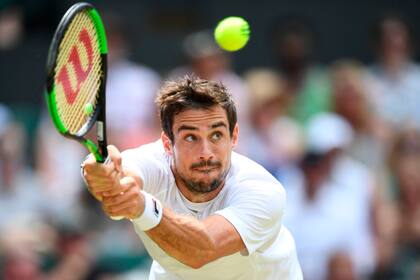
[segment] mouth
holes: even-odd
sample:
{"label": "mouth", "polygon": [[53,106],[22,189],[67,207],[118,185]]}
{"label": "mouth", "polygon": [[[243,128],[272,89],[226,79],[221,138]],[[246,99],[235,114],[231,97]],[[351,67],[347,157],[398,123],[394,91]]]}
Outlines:
{"label": "mouth", "polygon": [[207,174],[213,171],[215,171],[219,168],[218,167],[214,167],[210,168],[206,167],[208,168],[193,168],[193,172],[194,171],[202,173]]}

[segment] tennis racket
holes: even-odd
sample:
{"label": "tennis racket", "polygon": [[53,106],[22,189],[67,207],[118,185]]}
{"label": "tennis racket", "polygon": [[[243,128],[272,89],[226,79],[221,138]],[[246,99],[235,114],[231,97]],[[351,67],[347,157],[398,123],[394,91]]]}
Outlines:
{"label": "tennis racket", "polygon": [[[49,113],[56,128],[63,136],[77,141],[87,148],[94,156],[97,162],[103,163],[108,155],[107,150],[105,108],[105,88],[107,69],[107,46],[105,30],[99,14],[91,4],[85,3],[77,3],[70,7],[61,20],[53,37],[49,50],[47,61],[46,99]],[[95,125],[97,129],[96,139],[87,139],[86,135]],[[116,220],[123,217],[111,217]]]}

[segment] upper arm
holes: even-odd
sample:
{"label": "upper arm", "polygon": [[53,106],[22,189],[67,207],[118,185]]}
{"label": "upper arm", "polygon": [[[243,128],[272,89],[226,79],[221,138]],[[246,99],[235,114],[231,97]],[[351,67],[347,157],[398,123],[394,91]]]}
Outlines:
{"label": "upper arm", "polygon": [[282,220],[285,203],[285,192],[281,185],[277,184],[273,184],[266,187],[261,185],[250,188],[236,197],[234,201],[227,207],[214,213],[221,216],[233,226],[240,237],[245,247],[243,247],[245,254],[251,254],[257,250],[263,248],[277,237],[282,225]]}
{"label": "upper arm", "polygon": [[213,215],[204,220],[203,223],[207,232],[213,242],[214,248],[214,254],[209,261],[213,260],[229,255],[236,253],[245,249],[245,245],[239,233],[236,229],[227,219],[222,216],[218,215]]}
{"label": "upper arm", "polygon": [[224,209],[218,211],[213,215],[204,220],[203,223],[210,238],[213,242],[214,250],[208,261],[210,261],[239,252],[245,255],[252,253],[265,245],[278,235],[281,227],[283,212],[285,201],[285,194],[281,185],[275,185],[265,190],[260,188],[252,189],[246,194],[242,196],[240,195]]}

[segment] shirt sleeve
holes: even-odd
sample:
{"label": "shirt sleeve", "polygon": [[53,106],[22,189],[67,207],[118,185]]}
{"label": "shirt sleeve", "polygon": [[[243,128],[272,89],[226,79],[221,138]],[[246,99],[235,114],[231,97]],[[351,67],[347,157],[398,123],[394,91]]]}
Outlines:
{"label": "shirt sleeve", "polygon": [[277,184],[270,182],[255,182],[257,181],[244,184],[240,184],[237,188],[238,190],[230,200],[227,207],[214,213],[224,217],[233,225],[240,235],[246,247],[248,256],[259,250],[263,250],[270,245],[277,237],[280,231],[282,224],[283,211],[285,206],[285,192],[281,184]]}
{"label": "shirt sleeve", "polygon": [[132,171],[133,171],[139,175],[143,182],[143,190],[149,193],[154,194],[159,193],[159,187],[164,174],[167,168],[164,163],[155,156],[150,150],[145,147],[140,147],[140,148],[124,151],[122,154],[122,163],[123,167]]}

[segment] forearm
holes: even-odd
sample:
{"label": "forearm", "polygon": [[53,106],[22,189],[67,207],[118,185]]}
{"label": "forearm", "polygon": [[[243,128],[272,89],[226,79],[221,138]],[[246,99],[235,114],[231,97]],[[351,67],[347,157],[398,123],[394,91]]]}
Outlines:
{"label": "forearm", "polygon": [[174,212],[166,208],[164,210],[162,219],[158,226],[146,232],[149,237],[161,248],[168,254],[186,265],[194,268],[198,268],[207,263],[217,258],[215,241],[212,239],[206,228],[205,224],[194,218],[175,214]]}

